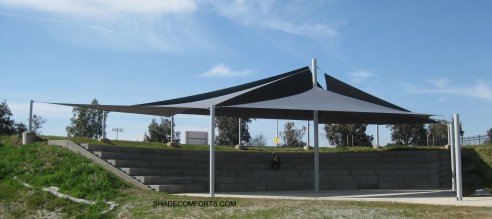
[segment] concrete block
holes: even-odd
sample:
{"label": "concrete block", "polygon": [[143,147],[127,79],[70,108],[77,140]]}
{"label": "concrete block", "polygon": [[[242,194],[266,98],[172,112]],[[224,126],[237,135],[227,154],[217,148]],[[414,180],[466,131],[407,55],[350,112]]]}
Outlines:
{"label": "concrete block", "polygon": [[335,185],[332,183],[320,183],[320,190],[331,190],[335,189]]}
{"label": "concrete block", "polygon": [[379,152],[360,152],[356,153],[353,153],[353,157],[356,158],[379,158],[381,157],[381,153]]}
{"label": "concrete block", "polygon": [[353,178],[357,186],[357,189],[377,189],[379,186],[379,181],[377,176],[357,176]]}
{"label": "concrete block", "polygon": [[357,185],[354,183],[334,183],[334,188],[337,189],[357,189]]}
{"label": "concrete block", "polygon": [[209,190],[209,189],[208,185],[202,184],[187,184],[182,186],[184,187],[184,192],[188,192],[187,193],[191,192],[195,193],[196,192],[205,192]]}
{"label": "concrete block", "polygon": [[352,170],[368,170],[373,169],[373,168],[372,164],[364,164],[360,163],[362,164],[351,163],[347,163],[346,165],[347,169]]}
{"label": "concrete block", "polygon": [[347,170],[327,170],[325,171],[320,171],[320,176],[349,176],[350,174],[351,173]]}
{"label": "concrete block", "polygon": [[352,176],[330,176],[329,179],[329,181],[335,183],[339,183],[343,182],[344,183],[352,183],[354,180]]}
{"label": "concrete block", "polygon": [[243,184],[218,184],[216,187],[216,188],[218,191],[227,192],[244,192],[245,190],[245,185]]}
{"label": "concrete block", "polygon": [[320,165],[323,164],[339,164],[343,163],[343,159],[339,158],[320,158]]}
{"label": "concrete block", "polygon": [[254,171],[253,172],[253,176],[258,176],[262,177],[265,176],[269,177],[270,176],[276,176],[275,171],[276,170],[256,170]]}
{"label": "concrete block", "polygon": [[383,157],[375,159],[373,161],[374,164],[393,164],[398,163],[398,158],[394,157]]}
{"label": "concrete block", "polygon": [[426,167],[426,163],[407,162],[403,163],[399,163],[398,165],[400,168],[401,169],[425,169]]}
{"label": "concrete block", "polygon": [[375,170],[351,170],[350,172],[352,176],[374,176],[376,175]]}
{"label": "concrete block", "polygon": [[173,163],[165,162],[160,162],[155,161],[151,162],[148,162],[149,164],[148,168],[162,168],[166,169],[175,168],[177,167],[173,166]]}
{"label": "concrete block", "polygon": [[373,168],[379,170],[387,169],[391,170],[394,169],[398,169],[399,167],[399,165],[394,163],[375,163],[374,165],[373,163]]}
{"label": "concrete block", "polygon": [[[196,164],[194,163],[178,162],[174,163],[169,163],[171,167],[171,168],[176,169],[194,169],[196,168]],[[161,163],[165,163],[163,162],[158,162]]]}
{"label": "concrete block", "polygon": [[336,163],[338,164],[321,165],[320,164],[320,169],[325,170],[346,170],[347,168],[347,166],[345,164],[341,163]]}
{"label": "concrete block", "polygon": [[[209,177],[198,177],[194,176],[193,179],[193,184],[209,184]],[[218,179],[217,177],[216,180]]]}
{"label": "concrete block", "polygon": [[233,184],[237,183],[237,177],[216,177],[215,182],[219,184]]}
{"label": "concrete block", "polygon": [[299,183],[305,183],[305,179],[304,178],[306,177],[284,177],[284,183],[292,184]]}
{"label": "concrete block", "polygon": [[288,186],[289,186],[289,190],[312,190],[314,189],[314,185],[313,184],[301,183],[289,183]]}
{"label": "concrete block", "polygon": [[260,182],[259,177],[237,177],[237,183],[242,184],[258,184]]}
{"label": "concrete block", "polygon": [[404,181],[403,176],[393,175],[383,175],[378,177],[380,183],[381,182],[402,182]]}
{"label": "concrete block", "polygon": [[245,187],[245,191],[267,191],[267,185],[265,184],[246,184]]}
{"label": "concrete block", "polygon": [[174,178],[173,176],[173,184],[193,184],[193,179],[192,175],[191,177],[179,177],[175,176]]}
{"label": "concrete block", "polygon": [[377,175],[381,176],[392,175],[403,175],[405,174],[401,172],[403,171],[398,170],[378,169],[380,170],[376,170]]}
{"label": "concrete block", "polygon": [[209,171],[202,169],[183,169],[183,176],[207,176],[209,175]]}
{"label": "concrete block", "polygon": [[229,171],[229,176],[239,176],[244,177],[249,176],[253,176],[253,172],[248,170],[229,170],[228,173]]}
{"label": "concrete block", "polygon": [[440,174],[440,170],[437,168],[428,168],[427,170],[427,174],[430,175],[438,175]]}
{"label": "concrete block", "polygon": [[290,170],[292,171],[286,170],[277,170],[279,171],[275,171],[275,175],[279,177],[283,177],[294,176],[298,177],[301,176],[301,171],[297,170]]}
{"label": "concrete block", "polygon": [[287,184],[267,184],[267,190],[270,191],[288,191],[289,189],[289,185]]}
{"label": "concrete block", "polygon": [[301,173],[301,177],[312,176],[314,176],[314,170],[302,170]]}
{"label": "concrete block", "polygon": [[261,177],[260,180],[260,184],[279,184],[283,183],[283,179],[282,177],[278,177],[274,176],[272,177]]}
{"label": "concrete block", "polygon": [[410,183],[407,183],[407,188],[414,189],[426,189],[431,188],[430,183],[428,182],[414,182]]}
{"label": "concrete block", "polygon": [[171,184],[173,183],[173,179],[172,177],[168,177],[150,176],[136,176],[137,179],[147,185],[158,185],[167,184]]}
{"label": "concrete block", "polygon": [[379,182],[379,189],[403,189],[408,188],[406,182]]}
{"label": "concrete block", "polygon": [[[179,169],[160,169],[160,173],[159,171],[160,176],[182,176],[184,175],[184,171]],[[147,169],[148,172],[149,170],[149,174],[151,173],[153,174],[158,171],[154,171],[159,169],[157,169]]]}

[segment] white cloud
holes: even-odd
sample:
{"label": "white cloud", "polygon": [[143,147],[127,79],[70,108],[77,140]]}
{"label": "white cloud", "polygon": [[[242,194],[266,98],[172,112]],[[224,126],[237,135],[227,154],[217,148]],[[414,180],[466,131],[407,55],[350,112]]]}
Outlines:
{"label": "white cloud", "polygon": [[30,9],[49,12],[53,12],[71,15],[94,16],[105,16],[124,13],[147,15],[157,15],[167,13],[180,13],[193,12],[197,7],[193,0],[122,0],[45,0],[41,1],[37,0],[0,0],[0,5]]}
{"label": "white cloud", "polygon": [[[237,0],[229,1],[211,1],[210,2],[220,15],[227,17],[234,21],[246,26],[257,26],[263,28],[267,28],[282,31],[289,34],[311,37],[334,37],[337,33],[336,28],[337,25],[319,22],[313,23],[302,21],[302,18],[306,16],[309,12],[306,10],[306,5],[304,1],[286,4],[284,1],[276,5],[274,0],[254,1]],[[296,19],[299,21],[292,21]]]}
{"label": "white cloud", "polygon": [[204,73],[202,76],[209,77],[218,77],[222,78],[231,77],[241,77],[249,75],[254,73],[253,71],[249,70],[235,71],[233,70],[228,66],[222,63],[216,65]]}
{"label": "white cloud", "polygon": [[407,92],[411,93],[424,94],[441,94],[456,95],[488,101],[492,101],[492,87],[487,81],[483,80],[476,80],[473,84],[463,85],[453,84],[446,78],[442,78],[440,79],[432,79],[426,80],[427,86],[419,86],[412,84],[405,84],[405,88]]}
{"label": "white cloud", "polygon": [[374,74],[368,71],[363,70],[359,70],[354,72],[353,72],[349,74],[351,78],[351,82],[355,84],[357,84],[365,81],[369,78],[374,76]]}

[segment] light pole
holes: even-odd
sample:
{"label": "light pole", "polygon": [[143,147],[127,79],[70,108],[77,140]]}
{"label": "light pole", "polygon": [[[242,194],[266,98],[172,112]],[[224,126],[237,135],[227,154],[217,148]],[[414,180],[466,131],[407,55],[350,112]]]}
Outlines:
{"label": "light pole", "polygon": [[115,132],[116,132],[116,140],[118,140],[118,134],[119,132],[123,132],[123,128],[112,128],[112,131]]}

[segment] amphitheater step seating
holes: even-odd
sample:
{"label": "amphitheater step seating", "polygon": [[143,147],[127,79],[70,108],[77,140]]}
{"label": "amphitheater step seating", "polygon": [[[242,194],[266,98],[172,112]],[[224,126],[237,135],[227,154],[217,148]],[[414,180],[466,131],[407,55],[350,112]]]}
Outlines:
{"label": "amphitheater step seating", "polygon": [[[396,151],[390,152],[332,153],[320,153],[320,189],[409,189],[450,188],[451,182],[450,177],[449,151]],[[171,193],[194,192],[207,192],[209,188],[209,151],[189,151],[174,149],[142,148],[84,144],[85,148],[115,167],[155,190]],[[264,152],[244,152],[234,151],[228,152],[216,151],[216,170],[215,189],[219,192],[288,190],[312,190],[314,186],[313,153],[278,153],[282,162],[280,170],[272,170],[270,164],[270,153]]]}

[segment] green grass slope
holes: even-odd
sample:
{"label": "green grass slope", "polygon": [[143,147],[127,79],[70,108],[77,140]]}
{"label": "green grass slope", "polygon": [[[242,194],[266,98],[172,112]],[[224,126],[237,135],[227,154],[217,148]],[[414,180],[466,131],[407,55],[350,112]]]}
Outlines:
{"label": "green grass slope", "polygon": [[[34,215],[40,216],[44,212],[54,212],[58,214],[76,216],[81,215],[98,217],[100,213],[109,208],[105,201],[111,201],[123,196],[120,190],[128,186],[123,182],[90,161],[67,150],[56,146],[50,146],[39,143],[21,146],[13,145],[17,138],[8,136],[0,136],[0,204],[0,215],[10,215],[16,217],[26,217]],[[96,205],[77,204],[65,199],[57,198],[49,193],[42,191],[41,188],[55,186],[60,188],[59,192],[80,198],[96,201]],[[35,187],[30,189],[23,186],[19,180]],[[20,179],[15,181],[14,177]]]}

